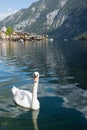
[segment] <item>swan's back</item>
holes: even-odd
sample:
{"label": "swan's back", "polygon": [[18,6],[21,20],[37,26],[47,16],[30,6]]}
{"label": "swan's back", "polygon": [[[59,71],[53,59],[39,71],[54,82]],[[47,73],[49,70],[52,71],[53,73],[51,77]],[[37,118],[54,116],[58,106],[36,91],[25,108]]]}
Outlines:
{"label": "swan's back", "polygon": [[32,93],[28,91],[19,89],[14,86],[12,89],[12,91],[14,98],[15,103],[21,106],[26,108],[30,108],[31,107],[32,99]]}

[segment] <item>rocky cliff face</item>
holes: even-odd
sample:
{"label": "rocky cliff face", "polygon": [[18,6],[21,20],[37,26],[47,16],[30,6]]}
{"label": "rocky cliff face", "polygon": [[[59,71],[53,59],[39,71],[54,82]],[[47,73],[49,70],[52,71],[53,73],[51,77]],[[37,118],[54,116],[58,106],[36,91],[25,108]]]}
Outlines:
{"label": "rocky cliff face", "polygon": [[[47,33],[52,36],[55,37],[64,37],[66,38],[73,37],[82,33],[85,31],[87,31],[87,0],[54,0],[56,1],[50,0],[40,0],[37,2],[33,3],[30,7],[26,9],[22,9],[13,15],[8,16],[6,19],[4,19],[6,26],[10,25],[11,26],[16,30],[31,32],[42,33]],[[3,21],[0,22],[0,26],[1,28],[2,24]]]}

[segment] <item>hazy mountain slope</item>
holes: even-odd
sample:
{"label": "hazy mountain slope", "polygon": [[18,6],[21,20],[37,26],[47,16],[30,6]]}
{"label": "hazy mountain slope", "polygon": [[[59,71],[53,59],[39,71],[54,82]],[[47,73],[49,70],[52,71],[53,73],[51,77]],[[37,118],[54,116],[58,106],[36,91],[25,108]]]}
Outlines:
{"label": "hazy mountain slope", "polygon": [[[5,19],[4,19],[6,26],[10,25],[11,26],[16,30],[31,32],[42,33],[47,33],[51,35],[51,36],[58,37],[64,37],[66,38],[73,37],[82,33],[85,31],[87,31],[87,24],[86,26],[87,18],[87,0],[54,0],[56,1],[50,0],[40,0],[37,2],[33,3],[30,7],[26,9],[22,9],[13,15],[9,16]],[[2,25],[3,21],[0,22],[0,27],[2,27]]]}
{"label": "hazy mountain slope", "polygon": [[87,31],[87,1],[85,0],[84,1],[80,0],[72,0],[70,3],[70,0],[68,0],[66,5],[65,6],[61,11],[60,14],[61,18],[58,19],[62,19],[65,13],[66,15],[67,13],[67,17],[63,23],[62,26],[56,29],[54,29],[54,31],[50,34],[55,34],[56,37],[58,33],[58,37],[66,37],[64,38],[74,37],[86,31]]}

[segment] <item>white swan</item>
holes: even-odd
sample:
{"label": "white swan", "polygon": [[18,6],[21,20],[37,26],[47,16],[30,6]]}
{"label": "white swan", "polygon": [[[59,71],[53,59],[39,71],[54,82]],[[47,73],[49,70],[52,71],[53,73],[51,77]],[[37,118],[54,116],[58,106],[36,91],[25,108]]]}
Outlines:
{"label": "white swan", "polygon": [[14,98],[14,102],[18,105],[23,107],[28,108],[35,110],[39,109],[40,108],[40,104],[37,98],[37,93],[39,78],[39,72],[34,72],[34,83],[33,92],[32,93],[28,91],[19,89],[14,86],[13,85],[12,91]]}

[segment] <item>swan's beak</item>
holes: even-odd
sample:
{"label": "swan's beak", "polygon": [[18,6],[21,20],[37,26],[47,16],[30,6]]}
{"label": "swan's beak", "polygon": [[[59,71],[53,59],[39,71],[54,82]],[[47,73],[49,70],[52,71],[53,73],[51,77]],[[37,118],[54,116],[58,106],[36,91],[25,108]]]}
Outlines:
{"label": "swan's beak", "polygon": [[39,72],[34,72],[34,81],[35,83],[38,82],[39,78]]}
{"label": "swan's beak", "polygon": [[38,80],[38,76],[35,76],[34,74],[34,82],[37,82]]}

